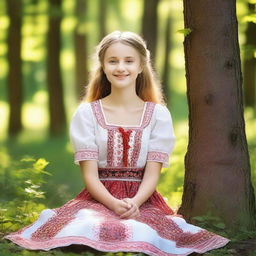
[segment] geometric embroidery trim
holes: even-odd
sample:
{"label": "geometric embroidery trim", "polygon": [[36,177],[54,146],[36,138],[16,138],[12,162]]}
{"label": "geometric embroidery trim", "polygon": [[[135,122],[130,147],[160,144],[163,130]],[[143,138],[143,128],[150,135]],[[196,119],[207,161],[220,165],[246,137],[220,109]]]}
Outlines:
{"label": "geometric embroidery trim", "polygon": [[[106,124],[99,100],[96,100],[90,103],[94,114],[98,122],[103,128],[107,129],[115,129],[118,127],[122,127],[119,125],[114,125]],[[141,123],[141,126],[129,126],[129,129],[133,129],[137,130],[138,129],[140,130],[146,127],[149,123],[151,119],[154,108],[156,104],[157,103],[151,102],[145,102],[146,106],[145,113],[144,111],[143,119]]]}
{"label": "geometric embroidery trim", "polygon": [[93,149],[81,149],[83,150],[79,150],[75,152],[75,162],[78,163],[79,161],[86,160],[98,160],[98,158],[99,154],[97,150]]}
{"label": "geometric embroidery trim", "polygon": [[99,174],[99,178],[102,180],[111,180],[109,179],[118,180],[131,180],[141,181],[143,177],[144,173],[144,168],[112,168],[114,169],[108,168],[99,168],[98,170]]}
{"label": "geometric embroidery trim", "polygon": [[155,161],[164,163],[168,165],[169,156],[168,153],[163,152],[151,151],[152,152],[148,152],[147,157],[147,161]]}

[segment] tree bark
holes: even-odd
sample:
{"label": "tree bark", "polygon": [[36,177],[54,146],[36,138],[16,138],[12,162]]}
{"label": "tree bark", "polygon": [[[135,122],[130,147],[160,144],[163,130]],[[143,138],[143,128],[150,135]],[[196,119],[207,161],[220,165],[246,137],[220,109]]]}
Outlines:
{"label": "tree bark", "polygon": [[107,5],[107,1],[105,0],[99,0],[99,27],[100,35],[99,33],[100,39],[101,40],[106,34],[106,21]]}
{"label": "tree bark", "polygon": [[[244,72],[244,79],[245,105],[253,107],[255,105],[256,85],[256,60],[254,56],[254,51],[256,48],[256,24],[252,22],[248,22],[247,28],[245,33],[246,37],[246,41],[245,46],[246,46],[248,50],[246,52],[245,56],[243,74]],[[255,10],[255,4],[252,4],[248,3],[248,5],[250,12],[256,11]]]}
{"label": "tree bark", "polygon": [[88,75],[87,54],[87,39],[85,27],[86,17],[86,10],[87,0],[77,0],[76,3],[76,9],[77,25],[75,29],[74,36],[75,61],[75,75],[76,89],[77,99],[80,100],[83,98],[85,92],[84,89],[88,79]]}
{"label": "tree bark", "polygon": [[21,50],[22,34],[21,36],[22,19],[22,15],[21,0],[6,0],[7,11],[10,21],[8,32],[7,40],[8,48],[7,57],[9,66],[7,78],[8,88],[8,96],[10,109],[8,129],[8,132],[10,136],[17,135],[22,129],[22,124],[21,115],[23,95],[22,82],[22,69]]}
{"label": "tree bark", "polygon": [[171,42],[171,17],[169,12],[166,23],[165,38],[165,46],[164,63],[162,80],[163,88],[166,99],[168,105],[169,107],[170,97],[170,89],[169,84],[170,70],[170,63],[169,58],[170,60]]}
{"label": "tree bark", "polygon": [[49,100],[50,124],[50,135],[57,135],[65,131],[66,125],[66,120],[64,104],[63,91],[63,84],[61,74],[60,60],[61,40],[61,33],[60,29],[61,21],[61,6],[62,0],[50,0],[50,11],[48,35],[48,46],[47,73]]}
{"label": "tree bark", "polygon": [[158,20],[157,9],[159,2],[159,0],[144,0],[144,7],[142,23],[142,34],[144,38],[147,43],[148,49],[150,50],[151,56],[151,60],[155,61],[157,42],[157,34]]}
{"label": "tree bark", "polygon": [[184,17],[185,27],[193,30],[185,39],[184,44],[187,85],[187,96],[189,108],[189,139],[188,150],[185,157],[185,171],[184,190],[181,207],[179,211],[188,221],[192,221],[192,217],[204,215],[209,212],[222,218],[229,227],[239,231],[240,226],[250,229],[255,228],[255,220],[256,214],[254,193],[251,181],[250,165],[243,114],[242,79],[239,44],[238,43],[238,28],[236,14],[236,0],[227,1],[217,0],[200,0],[196,1],[184,0]]}

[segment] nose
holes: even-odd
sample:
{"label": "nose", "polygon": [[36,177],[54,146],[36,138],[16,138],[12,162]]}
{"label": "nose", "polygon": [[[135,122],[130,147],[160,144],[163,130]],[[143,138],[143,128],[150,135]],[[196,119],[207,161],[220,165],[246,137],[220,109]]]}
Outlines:
{"label": "nose", "polygon": [[125,66],[123,62],[121,61],[120,61],[117,66],[117,70],[120,72],[123,72],[125,70]]}

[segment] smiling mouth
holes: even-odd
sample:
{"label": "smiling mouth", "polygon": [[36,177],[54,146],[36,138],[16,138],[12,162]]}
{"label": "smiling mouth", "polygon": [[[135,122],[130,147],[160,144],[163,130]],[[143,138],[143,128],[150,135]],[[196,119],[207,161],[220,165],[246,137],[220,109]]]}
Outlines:
{"label": "smiling mouth", "polygon": [[125,78],[129,75],[114,75],[115,77],[120,79]]}

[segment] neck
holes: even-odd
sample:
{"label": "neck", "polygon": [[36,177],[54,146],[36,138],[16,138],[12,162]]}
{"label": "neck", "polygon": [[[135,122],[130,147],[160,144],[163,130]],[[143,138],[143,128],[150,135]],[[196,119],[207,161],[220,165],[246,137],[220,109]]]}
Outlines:
{"label": "neck", "polygon": [[130,88],[113,88],[109,96],[108,94],[108,100],[113,104],[117,106],[128,106],[135,105],[142,102],[142,101],[137,95],[135,89],[135,85],[132,89]]}

